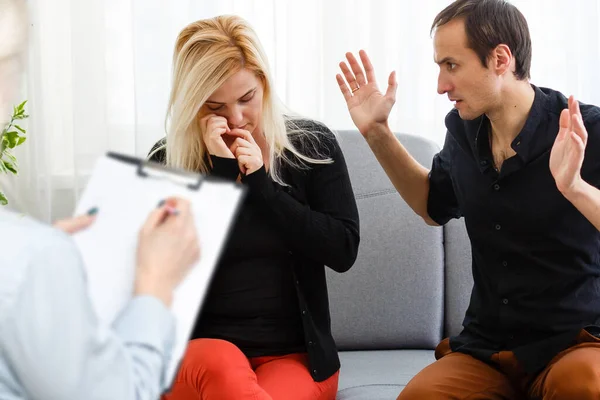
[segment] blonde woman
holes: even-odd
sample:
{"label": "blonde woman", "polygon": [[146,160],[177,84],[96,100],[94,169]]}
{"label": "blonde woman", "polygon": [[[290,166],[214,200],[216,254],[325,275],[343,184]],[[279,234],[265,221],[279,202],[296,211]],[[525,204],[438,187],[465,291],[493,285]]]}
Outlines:
{"label": "blonde woman", "polygon": [[181,32],[175,45],[173,86],[169,106],[169,127],[167,137],[153,148],[149,158],[170,165],[242,182],[250,191],[223,253],[209,293],[172,392],[164,398],[171,400],[196,399],[236,399],[334,400],[337,392],[339,360],[331,333],[325,272],[325,265],[339,273],[348,270],[355,262],[359,241],[358,213],[344,159],[334,135],[323,124],[289,117],[275,96],[266,58],[255,33],[243,19],[235,16],[222,16],[192,23]]}

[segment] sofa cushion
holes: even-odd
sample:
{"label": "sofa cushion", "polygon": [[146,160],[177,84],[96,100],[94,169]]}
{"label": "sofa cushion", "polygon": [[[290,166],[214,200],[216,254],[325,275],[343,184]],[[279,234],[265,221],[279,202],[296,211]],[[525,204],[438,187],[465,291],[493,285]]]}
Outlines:
{"label": "sofa cushion", "polygon": [[444,241],[446,272],[445,270],[446,287],[445,310],[445,336],[451,336],[459,334],[462,329],[462,323],[468,306],[473,285],[471,251],[470,244],[463,219],[458,220],[452,220],[444,226]]}
{"label": "sofa cushion", "polygon": [[398,395],[411,378],[426,366],[434,362],[434,355],[432,350],[390,350],[386,351],[366,351],[340,352],[341,369],[337,400],[357,400],[361,399],[378,400],[395,400]]}
{"label": "sofa cushion", "polygon": [[[361,241],[357,261],[351,270],[343,274],[327,270],[333,335],[340,350],[422,348],[433,349],[441,339],[443,328],[443,306],[444,280],[442,228],[427,226],[406,204],[395,190],[363,138],[357,131],[340,131],[340,143],[345,156],[358,205],[360,216]],[[436,145],[426,139],[400,134],[399,138],[422,165],[430,166],[433,156],[438,150]]]}
{"label": "sofa cushion", "polygon": [[343,390],[337,394],[336,400],[396,400],[403,386],[399,385],[364,385],[366,386],[357,387]]}

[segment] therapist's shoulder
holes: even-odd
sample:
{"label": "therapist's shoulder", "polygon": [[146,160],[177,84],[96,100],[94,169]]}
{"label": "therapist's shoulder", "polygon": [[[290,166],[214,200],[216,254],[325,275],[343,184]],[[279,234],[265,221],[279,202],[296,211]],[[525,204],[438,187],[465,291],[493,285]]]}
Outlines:
{"label": "therapist's shoulder", "polygon": [[10,258],[14,261],[30,261],[39,258],[43,259],[50,255],[62,255],[66,257],[78,257],[79,254],[76,246],[70,235],[47,224],[21,214],[2,211],[0,214],[0,245],[2,248],[2,255]]}
{"label": "therapist's shoulder", "polygon": [[61,232],[57,231],[50,226],[25,215],[16,212],[1,210],[0,215],[0,245],[3,258],[14,260],[27,260],[32,256],[40,249],[49,246],[45,243],[53,243],[66,240],[66,236]]}
{"label": "therapist's shoulder", "polygon": [[48,281],[59,278],[68,281],[81,278],[83,273],[79,253],[75,244],[69,235],[50,226],[23,215],[4,211],[0,211],[0,252],[2,259],[0,266],[0,302],[4,301],[4,305],[20,292],[23,285],[33,277]]}

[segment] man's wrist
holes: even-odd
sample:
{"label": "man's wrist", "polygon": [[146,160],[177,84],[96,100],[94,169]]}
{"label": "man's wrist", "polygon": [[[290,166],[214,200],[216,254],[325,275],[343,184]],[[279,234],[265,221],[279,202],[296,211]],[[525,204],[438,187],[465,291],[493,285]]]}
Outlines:
{"label": "man's wrist", "polygon": [[571,202],[571,203],[575,204],[583,198],[584,198],[586,194],[590,187],[590,185],[582,179],[578,178],[575,183],[565,190],[561,192],[565,198]]}
{"label": "man's wrist", "polygon": [[369,144],[377,142],[382,139],[386,139],[393,135],[393,134],[386,120],[385,122],[381,123],[375,123],[371,124],[367,130],[364,135],[365,138]]}

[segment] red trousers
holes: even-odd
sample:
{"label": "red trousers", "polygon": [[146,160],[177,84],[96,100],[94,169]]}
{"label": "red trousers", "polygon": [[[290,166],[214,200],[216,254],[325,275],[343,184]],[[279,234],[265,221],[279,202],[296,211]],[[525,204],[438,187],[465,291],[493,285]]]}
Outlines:
{"label": "red trousers", "polygon": [[323,382],[315,382],[309,372],[308,357],[305,353],[292,354],[283,356],[273,356],[252,358],[248,359],[239,348],[227,341],[215,339],[197,339],[190,342],[171,392],[163,396],[161,400],[334,400],[337,392],[339,371]]}
{"label": "red trousers", "polygon": [[465,354],[450,351],[449,340],[445,339],[437,346],[435,354],[437,361],[425,368],[412,379],[400,394],[398,400],[458,399],[479,400],[518,400],[525,399],[558,400],[585,400],[600,399],[600,340],[582,329],[577,338],[575,345],[556,355],[542,372],[535,376],[525,374],[513,353],[509,351],[502,351],[493,355],[490,365]]}

